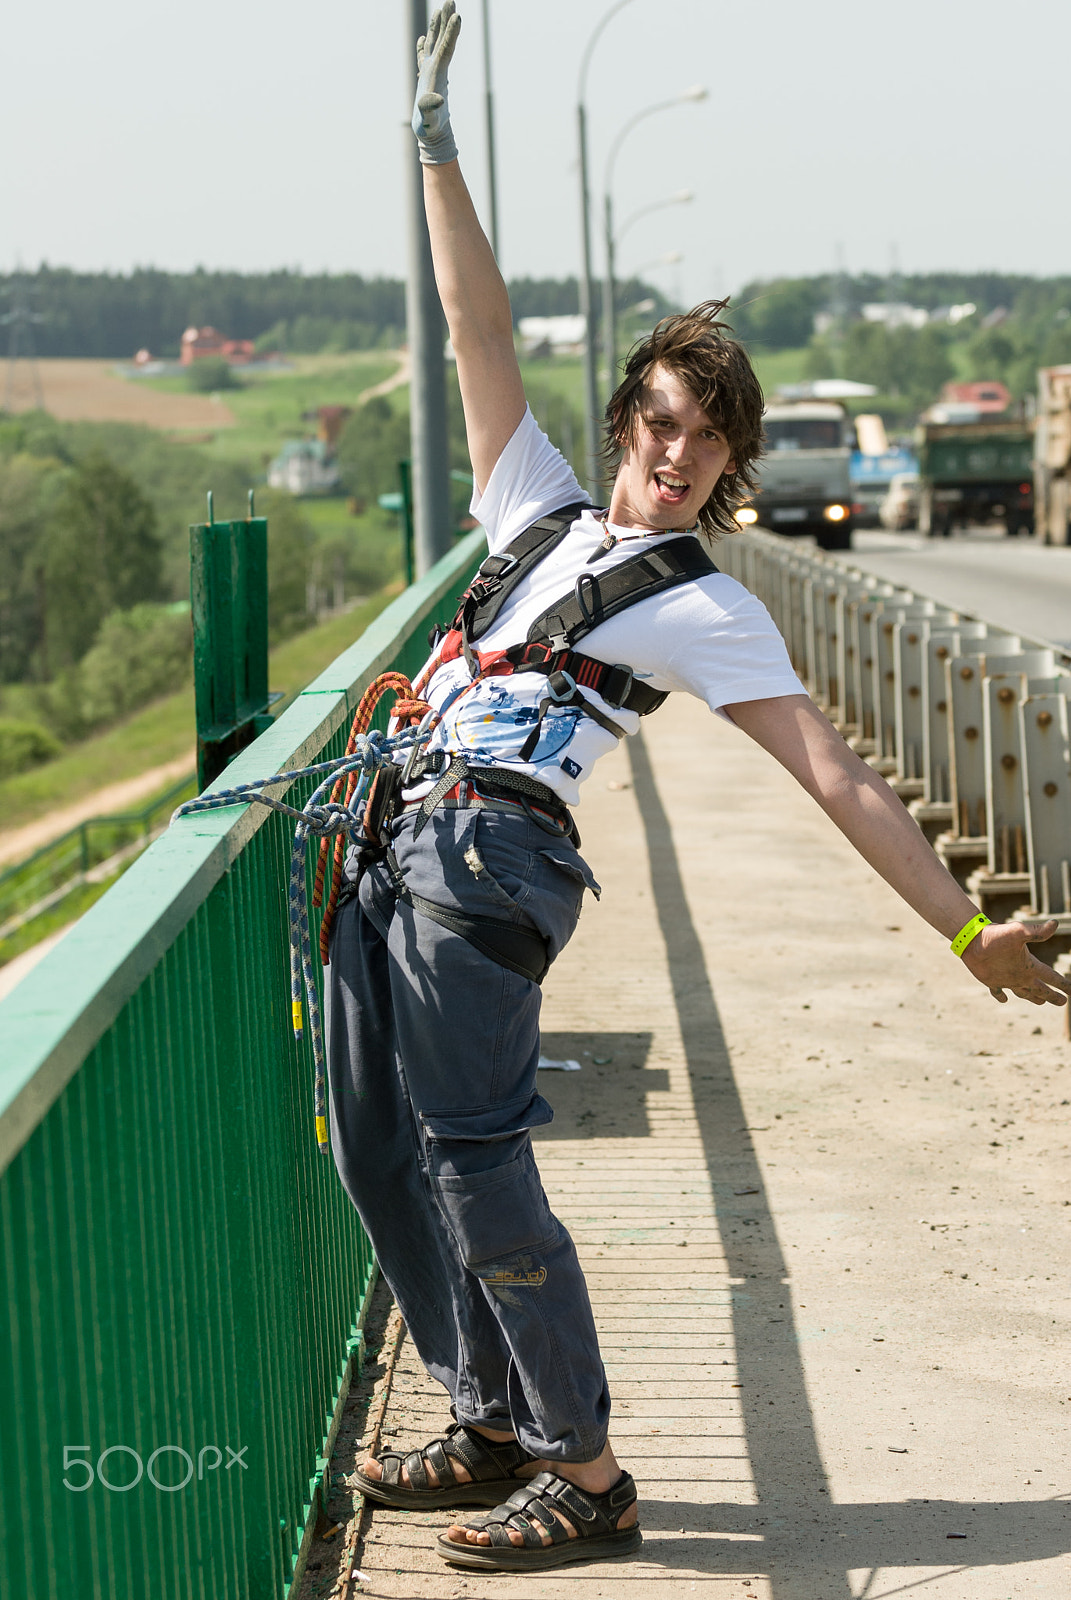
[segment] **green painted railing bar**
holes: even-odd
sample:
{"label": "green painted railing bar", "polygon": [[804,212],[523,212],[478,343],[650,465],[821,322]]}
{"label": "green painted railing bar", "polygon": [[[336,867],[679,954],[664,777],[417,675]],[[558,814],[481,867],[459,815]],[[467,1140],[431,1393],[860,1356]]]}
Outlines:
{"label": "green painted railing bar", "polygon": [[[0,1006],[0,1246],[6,1293],[0,1319],[0,1512],[5,1594],[42,1600],[281,1600],[290,1582],[324,1462],[331,1418],[350,1378],[374,1264],[368,1242],[313,1134],[311,1051],[290,1034],[285,887],[290,838],[286,819],[252,806],[185,819],[156,842]],[[227,769],[228,785],[339,752],[364,685],[388,666],[415,673],[426,653],[426,630],[468,578],[484,546],[477,531],[406,592]]]}

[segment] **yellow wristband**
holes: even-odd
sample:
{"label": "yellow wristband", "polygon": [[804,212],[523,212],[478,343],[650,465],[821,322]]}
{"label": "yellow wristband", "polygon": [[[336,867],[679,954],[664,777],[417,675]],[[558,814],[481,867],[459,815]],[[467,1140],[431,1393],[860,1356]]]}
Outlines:
{"label": "yellow wristband", "polygon": [[952,940],[950,947],[954,955],[961,957],[969,944],[984,927],[990,925],[990,919],[982,913],[978,913],[962,928]]}

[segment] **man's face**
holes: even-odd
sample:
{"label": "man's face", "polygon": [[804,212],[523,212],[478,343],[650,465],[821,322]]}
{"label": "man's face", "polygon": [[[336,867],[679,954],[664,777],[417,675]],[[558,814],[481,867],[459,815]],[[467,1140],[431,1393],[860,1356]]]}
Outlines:
{"label": "man's face", "polygon": [[609,520],[619,525],[667,529],[691,528],[723,472],[736,470],[723,429],[707,415],[677,376],[660,365],[651,372],[647,393],[637,417],[634,443],[626,449],[615,483]]}

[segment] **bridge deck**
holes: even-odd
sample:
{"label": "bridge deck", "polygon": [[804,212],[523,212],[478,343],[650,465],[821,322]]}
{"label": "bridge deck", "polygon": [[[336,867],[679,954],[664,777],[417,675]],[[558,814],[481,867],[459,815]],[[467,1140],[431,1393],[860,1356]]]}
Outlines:
{"label": "bridge deck", "polygon": [[[1071,1582],[1067,1365],[1061,1353],[1068,1311],[1062,1272],[1070,1195],[1068,1049],[1056,1010],[994,1005],[923,925],[859,861],[795,784],[741,736],[677,698],[598,772],[579,814],[587,854],[605,889],[545,987],[546,1050],[583,1061],[580,1074],[545,1074],[540,1084],[558,1111],[538,1150],[550,1201],[575,1234],[589,1277],[614,1397],[613,1442],[640,1484],[644,1551],[627,1561],[572,1567],[536,1580],[472,1576],[443,1566],[430,1548],[443,1519],[365,1509],[359,1594],[388,1596],[608,1594],[613,1586],[658,1600],[715,1580],[718,1594],[788,1600],[875,1599],[921,1585],[952,1600],[1065,1596]],[[393,1444],[416,1444],[448,1424],[446,1402],[402,1341],[383,1429]],[[332,1594],[336,1545],[317,1544],[304,1595]]]}

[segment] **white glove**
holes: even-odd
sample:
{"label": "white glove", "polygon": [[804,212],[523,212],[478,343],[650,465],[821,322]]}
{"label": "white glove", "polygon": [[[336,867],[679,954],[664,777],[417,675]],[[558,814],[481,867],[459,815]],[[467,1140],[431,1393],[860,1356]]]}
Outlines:
{"label": "white glove", "polygon": [[432,15],[427,34],[418,41],[417,52],[418,80],[412,126],[418,140],[420,163],[431,165],[444,164],[457,159],[458,151],[451,128],[448,103],[447,69],[454,51],[462,20],[456,12],[455,0],[444,0],[444,4]]}

